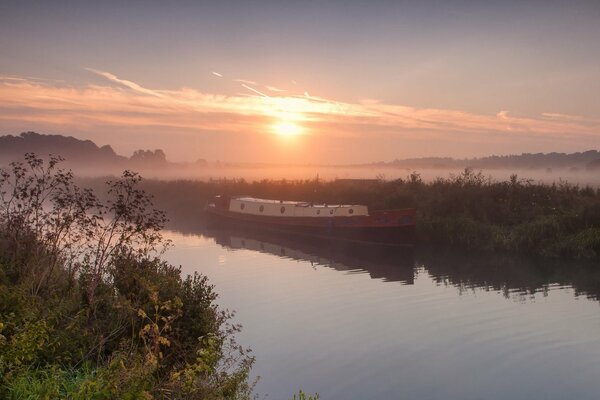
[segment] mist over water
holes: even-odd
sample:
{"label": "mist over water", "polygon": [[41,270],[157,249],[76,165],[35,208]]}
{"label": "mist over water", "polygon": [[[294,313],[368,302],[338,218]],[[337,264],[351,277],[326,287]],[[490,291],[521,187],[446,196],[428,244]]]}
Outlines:
{"label": "mist over water", "polygon": [[[145,179],[174,180],[193,180],[204,181],[224,179],[243,179],[247,181],[274,180],[312,180],[317,178],[326,181],[341,179],[374,179],[387,180],[404,179],[414,172],[419,174],[424,182],[430,182],[438,178],[447,178],[458,175],[464,172],[464,168],[447,169],[429,168],[401,168],[373,166],[228,166],[212,166],[196,167],[132,168],[141,173]],[[480,172],[485,176],[497,181],[505,181],[515,174],[521,179],[529,180],[533,183],[556,184],[567,183],[585,186],[600,187],[600,173],[583,169],[562,169],[558,168],[538,169],[481,169],[473,168],[474,172]],[[84,177],[115,176],[120,174],[123,169],[111,167],[89,169],[77,167],[76,171],[78,175]]]}
{"label": "mist over water", "polygon": [[458,251],[422,248],[398,250],[397,254],[384,254],[376,251],[354,252],[351,256],[326,244],[320,245],[284,242],[276,236],[254,236],[246,232],[227,231],[218,233],[199,230],[196,234],[166,233],[176,246],[167,255],[170,261],[181,266],[184,273],[200,272],[207,275],[220,294],[219,303],[237,311],[235,320],[244,326],[239,338],[243,344],[252,347],[257,363],[253,373],[262,376],[256,389],[259,394],[274,399],[286,398],[299,389],[318,393],[325,399],[456,399],[596,399],[600,389],[598,381],[600,349],[599,276],[596,268],[576,263],[552,263],[506,257],[483,257]]}
{"label": "mist over water", "polygon": [[[276,167],[254,168],[231,168],[209,169],[202,171],[198,171],[198,176],[189,178],[203,179],[234,178],[241,178],[251,181],[265,179],[272,179],[279,180],[283,179],[294,180],[319,178],[324,180],[347,179],[376,179],[391,180],[407,178],[412,172],[417,172],[426,183],[439,178],[446,178],[461,174],[465,168],[449,169],[413,169],[382,167],[349,167],[345,166],[327,167],[307,167]],[[481,171],[485,176],[495,180],[503,181],[509,179],[511,175],[515,174],[521,179],[530,179],[534,183],[543,183],[547,184],[568,182],[572,184],[598,186],[600,185],[600,173],[583,170],[553,169],[544,170],[532,169],[474,169],[475,172]]]}
{"label": "mist over water", "polygon": [[[270,180],[309,180],[368,179],[393,180],[406,177],[414,172],[419,173],[425,182],[460,174],[467,167],[495,180],[506,180],[515,173],[521,179],[528,179],[535,183],[568,183],[595,186],[600,185],[600,153],[596,150],[571,153],[526,153],[511,155],[493,155],[469,159],[459,159],[448,157],[422,157],[389,161],[374,158],[372,162],[362,163],[338,163],[325,155],[319,162],[311,163],[307,160],[296,162],[291,160],[278,163],[257,157],[254,162],[240,162],[235,155],[241,145],[232,146],[228,161],[220,161],[201,159],[191,162],[173,162],[162,149],[149,150],[139,149],[130,156],[118,155],[109,145],[99,146],[94,143],[67,136],[41,134],[34,132],[24,132],[17,136],[0,136],[0,166],[7,166],[10,162],[23,160],[25,153],[35,153],[41,157],[58,156],[65,159],[61,166],[72,169],[79,177],[119,176],[126,169],[136,171],[144,177],[165,180],[177,180],[181,179],[205,181],[219,179],[243,179],[247,181]],[[176,159],[180,154],[172,154]]]}

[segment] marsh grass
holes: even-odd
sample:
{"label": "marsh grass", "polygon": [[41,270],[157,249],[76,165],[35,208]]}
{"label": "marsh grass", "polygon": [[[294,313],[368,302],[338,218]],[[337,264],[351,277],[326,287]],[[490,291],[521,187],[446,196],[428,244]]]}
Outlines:
{"label": "marsh grass", "polygon": [[593,259],[600,258],[600,194],[597,189],[561,182],[553,184],[537,183],[514,175],[505,181],[498,181],[470,169],[465,169],[462,173],[424,183],[416,171],[403,179],[391,180],[343,180],[325,181],[317,179],[292,181],[286,180],[265,180],[249,182],[242,179],[223,179],[204,182],[187,180],[171,181],[144,181],[144,189],[154,195],[156,204],[169,212],[170,228],[194,234],[202,231],[204,205],[213,195],[248,195],[266,198],[320,202],[335,204],[343,203],[366,204],[371,209],[384,209],[416,207],[418,213],[417,231],[419,243],[450,245],[468,249],[499,251],[548,257],[582,258]]}

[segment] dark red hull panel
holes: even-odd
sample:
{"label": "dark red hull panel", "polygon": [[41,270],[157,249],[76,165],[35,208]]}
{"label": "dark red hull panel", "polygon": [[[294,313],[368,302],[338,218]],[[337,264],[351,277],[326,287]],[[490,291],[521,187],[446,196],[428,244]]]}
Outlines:
{"label": "dark red hull panel", "polygon": [[223,209],[209,207],[206,211],[210,222],[220,226],[235,226],[252,229],[275,231],[297,234],[299,235],[368,243],[376,243],[392,245],[409,245],[415,242],[415,213],[414,209],[375,212],[368,216],[319,218],[303,217],[273,217],[257,215],[236,213]]}

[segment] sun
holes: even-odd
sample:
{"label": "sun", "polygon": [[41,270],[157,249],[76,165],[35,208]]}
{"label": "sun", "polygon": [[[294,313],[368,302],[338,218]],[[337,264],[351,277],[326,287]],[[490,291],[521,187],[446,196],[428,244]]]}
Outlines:
{"label": "sun", "polygon": [[283,120],[285,121],[280,121],[274,124],[272,127],[273,132],[282,137],[293,137],[298,135],[302,133],[302,127],[295,123],[291,121],[287,121]]}

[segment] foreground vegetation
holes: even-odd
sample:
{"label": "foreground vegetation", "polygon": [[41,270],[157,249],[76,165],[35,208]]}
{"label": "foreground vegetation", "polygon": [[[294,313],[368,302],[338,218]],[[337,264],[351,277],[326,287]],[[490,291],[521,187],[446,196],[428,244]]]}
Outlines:
{"label": "foreground vegetation", "polygon": [[50,399],[59,398],[82,399],[243,399],[252,397],[249,373],[254,360],[233,338],[239,327],[230,323],[231,314],[218,308],[215,302],[217,296],[205,277],[198,275],[182,278],[179,269],[161,260],[161,253],[168,245],[159,234],[166,220],[164,213],[154,209],[149,197],[139,187],[140,177],[127,171],[121,178],[108,183],[102,201],[90,190],[82,189],[75,184],[72,173],[58,169],[58,159],[51,159],[47,164],[29,153],[24,163],[13,163],[9,169],[0,171],[0,399]]}
{"label": "foreground vegetation", "polygon": [[[174,229],[196,231],[201,227],[203,204],[215,194],[245,194],[262,197],[334,203],[346,202],[366,204],[373,209],[418,207],[418,234],[421,242],[473,249],[526,253],[543,256],[600,259],[600,193],[595,189],[564,184],[542,185],[515,177],[500,183],[468,169],[457,176],[426,183],[415,173],[400,180],[278,181],[247,182],[242,180],[196,181],[141,181],[138,175],[126,171],[119,179],[100,185],[96,179],[85,182],[96,189],[81,189],[70,172],[58,168],[59,158],[46,163],[30,154],[24,163],[13,163],[9,169],[0,170],[0,398],[13,399],[114,399],[248,399],[253,397],[249,373],[255,359],[234,341],[240,326],[232,325],[230,313],[217,307],[215,290],[202,275],[182,277],[179,269],[160,259],[168,244],[160,234],[167,221],[165,214],[155,209],[147,192],[155,194],[154,203],[169,211]],[[299,391],[298,398],[314,398]]]}
{"label": "foreground vegetation", "polygon": [[366,204],[372,209],[414,207],[418,209],[417,233],[420,243],[452,246],[460,248],[488,251],[499,251],[549,257],[559,257],[583,259],[600,259],[600,192],[596,189],[563,183],[547,185],[513,176],[507,181],[496,181],[470,169],[466,169],[462,174],[425,183],[416,172],[404,179],[392,180],[351,180],[321,181],[317,179],[301,181],[269,181],[247,182],[243,180],[223,180],[206,182],[190,181],[146,181],[144,188],[156,196],[157,204],[169,211],[174,228],[184,231],[197,232],[205,201],[217,194],[237,195],[242,194],[268,198],[321,202]]}

